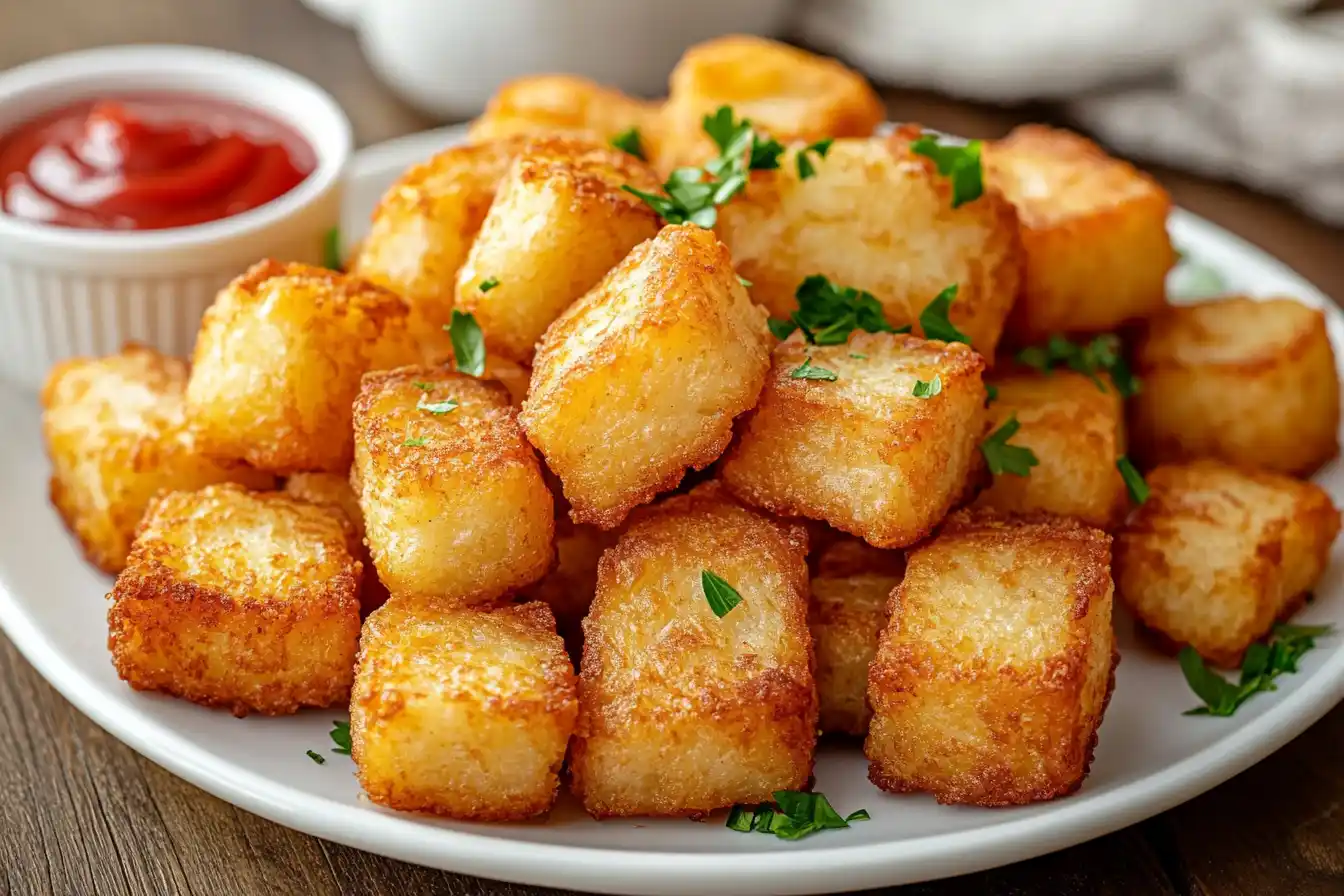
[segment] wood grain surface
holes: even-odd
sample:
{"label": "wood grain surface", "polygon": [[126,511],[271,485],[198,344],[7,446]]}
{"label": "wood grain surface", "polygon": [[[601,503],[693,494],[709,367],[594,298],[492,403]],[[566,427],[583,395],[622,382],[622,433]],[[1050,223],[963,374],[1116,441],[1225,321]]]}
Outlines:
{"label": "wood grain surface", "polygon": [[[551,892],[444,873],[392,861],[290,831],[215,799],[136,754],[83,717],[50,688],[0,635],[0,893],[51,896],[194,894],[201,896],[345,894],[518,896]],[[907,896],[1179,894],[1337,896],[1344,893],[1344,710],[1340,708],[1277,754],[1209,794],[1147,822],[1072,849],[994,871],[900,889]],[[128,42],[200,43],[253,54],[287,66],[326,86],[346,108],[363,145],[434,125],[383,89],[360,55],[352,34],[313,15],[295,0],[0,0],[0,69],[68,49]],[[1308,277],[1338,301],[1344,297],[1344,233],[1304,218],[1286,204],[1228,185],[1159,169],[1158,174],[1179,203],[1258,243]],[[996,136],[1022,120],[1054,118],[1050,108],[993,109],[916,92],[889,91],[891,116],[973,136]]]}

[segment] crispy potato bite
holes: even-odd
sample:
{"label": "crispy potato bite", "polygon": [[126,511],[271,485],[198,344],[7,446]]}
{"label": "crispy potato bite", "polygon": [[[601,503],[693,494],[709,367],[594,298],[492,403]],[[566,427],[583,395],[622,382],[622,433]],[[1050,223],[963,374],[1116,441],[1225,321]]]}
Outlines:
{"label": "crispy potato bite", "polygon": [[557,793],[558,777],[577,712],[575,675],[548,608],[541,602],[486,610],[456,607],[445,601],[395,598],[368,618],[364,626],[351,705],[351,750],[362,786],[374,802],[399,810],[425,811],[457,819],[485,821],[521,820],[549,811]]}
{"label": "crispy potato bite", "polygon": [[362,612],[367,614],[382,604],[388,595],[378,578],[364,540],[364,528],[363,515],[348,476],[328,473],[299,473],[286,478],[282,491],[296,499],[339,510],[351,524],[353,538],[350,552],[363,564],[363,579],[360,596]]}
{"label": "crispy potato bite", "polygon": [[756,173],[744,194],[720,210],[717,231],[729,248],[740,274],[752,282],[751,296],[777,317],[786,318],[797,306],[795,291],[806,277],[821,273],[836,283],[869,291],[881,302],[887,317],[894,325],[919,324],[919,314],[947,285],[959,285],[949,316],[980,352],[991,359],[1019,285],[1021,254],[1016,217],[1010,204],[994,190],[953,210],[949,180],[937,173],[932,161],[908,149],[919,128],[902,129],[888,141],[878,138],[835,141],[825,158],[816,162],[814,176],[801,180],[795,162],[796,148],[785,155],[778,170]]}
{"label": "crispy potato bite", "polygon": [[647,192],[660,190],[660,179],[645,163],[613,147],[571,138],[548,138],[530,141],[510,167],[456,281],[456,308],[474,314],[491,350],[521,363],[531,362],[535,345],[549,325],[571,304],[590,289],[636,245],[655,236],[661,224],[657,214],[640,199],[620,188],[626,184]]}
{"label": "crispy potato bite", "polygon": [[960,511],[950,516],[936,537],[909,554],[905,577],[893,595],[889,620],[869,675],[869,697],[874,713],[865,747],[872,783],[890,792],[930,791],[941,802],[989,806],[1021,804],[1058,797],[1076,790],[1087,774],[1117,663],[1111,620],[1110,536],[1074,521],[1050,517],[1015,517]]}
{"label": "crispy potato bite", "polygon": [[342,702],[349,696],[360,625],[358,594],[362,568],[348,550],[352,535],[348,521],[336,511],[273,492],[255,494],[235,485],[215,485],[196,492],[170,492],[152,502],[110,597],[108,645],[119,676],[137,690],[160,691],[201,704],[229,708],[239,717],[253,711],[269,715],[293,713],[302,707],[328,707]]}
{"label": "crispy potato bite", "polygon": [[848,536],[825,547],[815,555],[809,610],[809,624],[816,656],[816,681],[820,711],[819,726],[823,732],[861,736],[867,733],[871,712],[867,697],[869,666],[876,653],[879,637],[888,620],[887,601],[904,573],[904,557],[901,552],[880,550]]}
{"label": "crispy potato bite", "polygon": [[1340,413],[1339,377],[1323,313],[1290,299],[1278,298],[1259,301],[1244,297],[1231,298],[1173,307],[1149,321],[1133,352],[1134,369],[1145,387],[1130,404],[1131,437],[1136,455],[1145,466],[1212,456],[1233,463],[1306,477],[1337,454]]}
{"label": "crispy potato bite", "polygon": [[[929,341],[907,335],[855,332],[846,345],[810,346],[796,333],[775,348],[771,372],[756,409],[739,425],[739,437],[721,464],[720,476],[729,489],[742,500],[778,514],[819,519],[882,548],[903,547],[925,537],[965,492],[978,456],[977,447],[984,425],[983,358],[966,345]],[[793,376],[810,357],[811,366],[835,373],[834,382]],[[927,400],[912,395],[917,380],[929,382],[938,376],[942,392]]]}
{"label": "crispy potato bite", "polygon": [[[769,801],[774,790],[802,788],[811,774],[817,715],[810,643],[806,622],[806,538],[802,528],[774,522],[732,502],[712,483],[644,510],[599,564],[597,595],[583,627],[585,640],[579,690],[580,714],[570,758],[573,790],[592,816],[697,815],[734,804]],[[719,618],[711,608],[701,583],[705,570],[723,578],[741,594],[741,602]]]}
{"label": "crispy potato bite", "polygon": [[763,311],[752,303],[734,272],[727,250],[707,229],[688,225],[665,227],[655,238],[640,245],[590,292],[568,309],[545,334],[534,363],[530,392],[520,418],[529,438],[561,481],[575,521],[612,529],[636,506],[677,485],[688,468],[701,469],[715,461],[731,438],[732,418],[754,406],[768,368],[770,336]]}
{"label": "crispy potato bite", "polygon": [[582,77],[563,74],[544,74],[519,78],[503,84],[489,102],[484,113],[470,125],[469,138],[474,142],[516,135],[565,135],[593,137],[604,143],[633,127],[638,129],[647,159],[657,143],[659,104],[640,100]]}
{"label": "crispy potato bite", "polygon": [[1072,517],[1099,528],[1109,529],[1121,522],[1128,509],[1127,489],[1115,463],[1125,452],[1123,400],[1109,379],[1101,378],[1102,385],[1084,374],[1058,369],[1047,375],[1023,372],[991,378],[999,397],[988,406],[989,431],[994,431],[1014,414],[1021,426],[1011,443],[1032,450],[1039,462],[1027,476],[1006,474],[994,477],[993,485],[978,495],[976,506],[1014,513],[1043,512]]}
{"label": "crispy potato bite", "polygon": [[416,361],[419,355],[407,330],[407,307],[398,296],[368,282],[320,268],[267,260],[259,263],[224,289],[205,315],[195,349],[194,364],[186,391],[187,412],[199,431],[202,450],[216,457],[241,459],[261,469],[281,474],[305,471],[346,472],[352,456],[351,406],[363,372]]}
{"label": "crispy potato bite", "polygon": [[1165,306],[1165,278],[1176,259],[1165,225],[1172,201],[1155,180],[1125,162],[1108,156],[1092,142],[1074,133],[1028,124],[984,148],[986,181],[1001,191],[1017,209],[1027,261],[1021,290],[1007,324],[1007,337],[1018,345],[1041,341],[1053,333],[1110,331],[1123,323],[1147,317]]}
{"label": "crispy potato bite", "polygon": [[488,602],[545,575],[553,560],[553,499],[543,480],[537,456],[524,439],[503,385],[433,367],[409,367],[367,374],[354,407],[355,461],[352,479],[364,516],[367,540],[379,578],[393,597],[436,597],[454,605]]}
{"label": "crispy potato bite", "polygon": [[716,155],[718,151],[702,130],[702,118],[725,105],[733,107],[735,114],[782,141],[812,142],[825,137],[868,137],[885,117],[883,102],[861,75],[834,60],[770,40],[749,36],[725,36],[690,47],[669,77],[670,96],[663,110],[663,143],[658,155],[659,168],[669,171],[677,166],[699,164]]}
{"label": "crispy potato bite", "polygon": [[236,461],[211,459],[198,452],[196,433],[187,423],[183,398],[188,376],[187,363],[140,346],[128,345],[118,354],[99,359],[74,359],[57,364],[49,374],[41,395],[43,436],[52,465],[50,492],[52,502],[79,541],[89,561],[112,575],[122,570],[136,529],[152,497],[161,490],[189,490],[231,480],[255,488],[271,488],[275,478]]}
{"label": "crispy potato bite", "polygon": [[518,136],[479,144],[455,146],[408,170],[383,196],[373,215],[371,228],[349,265],[350,272],[390,289],[402,296],[411,306],[410,330],[423,347],[425,361],[450,355],[452,348],[443,327],[450,323],[457,274],[485,218],[501,178],[528,138]]}
{"label": "crispy potato bite", "polygon": [[1296,610],[1327,566],[1330,549],[1340,527],[1340,516],[1327,494],[1317,486],[1272,473],[1239,469],[1211,460],[1160,466],[1147,475],[1150,495],[1117,535],[1114,568],[1118,594],[1145,626],[1162,635],[1168,646],[1191,645],[1212,664],[1236,668],[1247,645],[1268,633],[1275,622]]}

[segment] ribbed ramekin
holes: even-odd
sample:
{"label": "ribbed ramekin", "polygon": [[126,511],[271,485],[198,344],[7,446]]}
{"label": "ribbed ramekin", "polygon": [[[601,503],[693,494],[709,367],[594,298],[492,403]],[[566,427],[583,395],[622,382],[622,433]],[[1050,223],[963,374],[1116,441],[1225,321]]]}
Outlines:
{"label": "ribbed ramekin", "polygon": [[82,99],[140,92],[169,92],[220,99],[259,110],[295,129],[314,148],[318,166],[298,187],[273,202],[235,216],[200,225],[160,231],[90,231],[36,224],[0,213],[0,378],[37,389],[52,364],[66,357],[111,354],[128,341],[143,342],[170,354],[186,356],[191,352],[201,316],[220,287],[261,257],[321,263],[325,235],[339,220],[341,184],[353,143],[349,122],[333,98],[308,80],[277,66],[245,56],[196,47],[139,45],[76,52],[46,59],[0,74],[0,134],[45,111]]}

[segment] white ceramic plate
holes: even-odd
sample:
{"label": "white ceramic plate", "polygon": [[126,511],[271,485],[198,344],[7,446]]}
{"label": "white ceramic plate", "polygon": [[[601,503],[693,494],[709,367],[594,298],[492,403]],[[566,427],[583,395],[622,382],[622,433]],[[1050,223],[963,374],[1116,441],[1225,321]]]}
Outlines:
{"label": "white ceramic plate", "polygon": [[[281,824],[348,845],[433,867],[518,882],[611,893],[670,894],[729,892],[742,896],[828,892],[918,881],[1004,864],[1081,842],[1149,817],[1223,782],[1294,738],[1344,696],[1344,638],[1329,638],[1306,657],[1301,674],[1283,677],[1278,692],[1256,696],[1231,719],[1181,716],[1195,702],[1175,662],[1136,644],[1128,619],[1116,619],[1123,657],[1091,774],[1079,794],[1056,802],[1009,810],[943,807],[923,796],[887,796],[868,784],[864,759],[854,747],[823,746],[816,767],[816,782],[843,815],[866,807],[873,820],[794,842],[728,831],[719,817],[708,823],[674,820],[591,821],[566,796],[546,823],[500,826],[453,823],[383,810],[362,799],[349,758],[331,754],[328,733],[336,711],[310,712],[284,719],[236,718],[176,700],[135,693],[117,679],[106,652],[105,599],[110,581],[87,566],[46,500],[48,468],[40,449],[36,401],[31,396],[2,393],[0,413],[7,431],[0,450],[0,594],[0,622],[19,649],[57,689],[101,726],[146,756],[213,794]],[[1177,212],[1170,223],[1177,243],[1191,256],[1222,272],[1230,288],[1262,295],[1281,292],[1329,309],[1331,339],[1344,349],[1344,317],[1310,284],[1251,246],[1190,214]],[[449,129],[366,150],[355,164],[344,233],[357,239],[379,194],[403,168],[459,137]],[[1331,567],[1302,621],[1344,623],[1344,546],[1337,546]],[[1334,464],[1318,478],[1344,504],[1344,473]],[[315,765],[304,753],[311,748],[328,755],[326,765]]]}

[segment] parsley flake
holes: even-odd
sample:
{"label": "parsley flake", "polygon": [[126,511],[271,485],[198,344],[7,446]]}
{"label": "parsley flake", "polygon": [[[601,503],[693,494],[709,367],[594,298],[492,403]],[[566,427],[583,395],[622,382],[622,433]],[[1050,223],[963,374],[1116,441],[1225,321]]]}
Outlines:
{"label": "parsley flake", "polygon": [[958,284],[954,283],[942,290],[922,311],[919,318],[919,323],[926,339],[970,344],[970,338],[956,327],[950,320],[950,308],[958,293]]}
{"label": "parsley flake", "polygon": [[343,755],[350,755],[351,749],[351,741],[350,726],[348,722],[333,720],[333,728],[329,733],[330,738],[336,745],[331,752]]}
{"label": "parsley flake", "polygon": [[941,380],[939,375],[935,375],[932,380],[928,382],[921,380],[917,380],[912,392],[913,397],[927,400],[939,394],[942,390]]}
{"label": "parsley flake", "polygon": [[479,291],[482,293],[486,293],[500,285],[500,281],[497,278],[491,277],[481,281],[478,286]]}
{"label": "parsley flake", "polygon": [[818,159],[824,159],[829,151],[833,142],[833,138],[827,138],[815,142],[799,150],[796,156],[796,162],[799,179],[804,181],[815,175],[815,168],[813,163],[809,158],[809,153],[815,154]]}
{"label": "parsley flake", "polygon": [[412,383],[413,387],[425,391],[429,391],[434,388],[433,384],[422,381],[417,381]]}
{"label": "parsley flake", "polygon": [[1020,425],[1014,413],[997,429],[981,442],[980,449],[992,473],[997,476],[1006,473],[1021,476],[1028,476],[1031,467],[1038,465],[1039,461],[1031,449],[1009,444],[1009,440],[1019,431]]}
{"label": "parsley flake", "polygon": [[848,356],[852,359],[861,360],[865,360],[869,357],[866,354],[850,352]]}
{"label": "parsley flake", "polygon": [[310,749],[306,751],[306,755],[315,763],[322,766],[326,761],[324,756]]}
{"label": "parsley flake", "polygon": [[417,438],[407,438],[403,443],[404,446],[409,447],[424,447],[427,443],[427,439],[423,437],[419,437]]}
{"label": "parsley flake", "polygon": [[323,241],[323,263],[326,268],[336,271],[342,270],[341,238],[339,228],[333,227],[325,233]]}
{"label": "parsley flake", "polygon": [[709,607],[718,618],[722,618],[739,604],[742,600],[740,593],[724,579],[711,571],[706,569],[702,569],[701,576],[702,589]]}
{"label": "parsley flake", "polygon": [[858,810],[845,817],[840,816],[822,793],[795,791],[777,791],[773,793],[775,803],[752,807],[734,806],[729,815],[725,826],[737,832],[771,834],[784,840],[797,840],[823,830],[848,828],[852,822],[870,820],[867,810]]}
{"label": "parsley flake", "polygon": [[745,288],[750,289],[753,285],[752,281],[750,281],[740,275],[737,275],[737,278],[740,284]]}
{"label": "parsley flake", "polygon": [[813,366],[811,358],[807,357],[803,364],[793,370],[790,374],[790,378],[795,379],[833,381],[837,380],[837,374],[829,369]]}
{"label": "parsley flake", "polygon": [[639,128],[632,126],[611,138],[610,144],[614,147],[641,160],[646,160],[646,156],[643,150]]}
{"label": "parsley flake", "polygon": [[1119,336],[1104,333],[1082,346],[1056,334],[1051,336],[1044,345],[1030,346],[1019,351],[1016,358],[1019,362],[1047,375],[1056,367],[1063,366],[1089,377],[1101,391],[1106,392],[1106,386],[1099,374],[1107,373],[1122,398],[1132,397],[1140,391],[1141,383],[1132,373],[1122,355]]}
{"label": "parsley flake", "polygon": [[460,312],[454,308],[450,323],[443,328],[449,333],[453,347],[456,367],[458,371],[479,377],[484,373],[486,353],[482,332],[473,314]]}
{"label": "parsley flake", "polygon": [[997,385],[985,383],[986,397],[986,405],[995,401],[998,399],[999,391]]}
{"label": "parsley flake", "polygon": [[1257,693],[1277,690],[1274,679],[1283,674],[1299,672],[1298,663],[1304,654],[1315,647],[1315,638],[1335,634],[1331,625],[1318,626],[1279,624],[1274,626],[1267,641],[1252,643],[1244,654],[1238,680],[1235,684],[1209,668],[1194,648],[1185,645],[1179,653],[1178,662],[1190,688],[1205,704],[1187,711],[1185,715],[1232,716],[1240,706]]}
{"label": "parsley flake", "polygon": [[1142,475],[1127,457],[1122,455],[1116,460],[1116,466],[1126,486],[1133,503],[1141,505],[1146,501],[1150,493],[1150,489]]}
{"label": "parsley flake", "polygon": [[981,160],[982,140],[972,140],[963,145],[942,145],[936,135],[926,133],[911,143],[912,152],[932,159],[940,174],[949,178],[952,183],[952,198],[951,207],[955,209],[980,197],[983,192],[983,168]]}
{"label": "parsley flake", "polygon": [[458,403],[450,399],[446,399],[442,401],[434,402],[427,401],[428,395],[421,397],[416,406],[418,410],[423,410],[435,416],[441,416],[454,410],[458,407]]}

